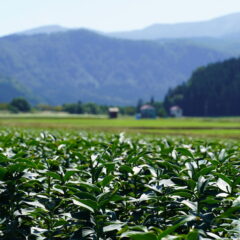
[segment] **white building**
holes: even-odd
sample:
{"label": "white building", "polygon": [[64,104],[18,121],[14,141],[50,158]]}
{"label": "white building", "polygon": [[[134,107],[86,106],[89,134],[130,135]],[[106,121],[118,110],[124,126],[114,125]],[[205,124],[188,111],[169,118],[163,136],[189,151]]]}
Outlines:
{"label": "white building", "polygon": [[176,117],[176,118],[184,116],[183,115],[183,113],[182,109],[178,106],[172,106],[170,109],[170,114],[172,117]]}

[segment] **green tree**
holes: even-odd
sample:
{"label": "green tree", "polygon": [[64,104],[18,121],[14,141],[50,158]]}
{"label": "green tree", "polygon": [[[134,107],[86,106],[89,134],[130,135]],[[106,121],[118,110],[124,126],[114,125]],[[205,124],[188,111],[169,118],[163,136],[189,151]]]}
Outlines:
{"label": "green tree", "polygon": [[78,101],[78,103],[66,104],[63,105],[63,111],[73,114],[82,114],[83,112],[83,106],[81,102],[82,101]]}
{"label": "green tree", "polygon": [[240,98],[240,59],[231,59],[223,62],[215,63],[198,69],[194,71],[190,79],[186,82],[169,91],[165,98],[164,103],[165,109],[169,110],[171,106],[177,105],[182,108],[185,116],[240,116],[240,110],[239,106]]}
{"label": "green tree", "polygon": [[136,109],[136,113],[140,113],[141,106],[143,105],[143,100],[141,99],[139,99],[137,103]]}
{"label": "green tree", "polygon": [[31,107],[27,100],[23,98],[15,98],[10,102],[9,107],[10,111],[15,112],[29,112],[31,109]]}
{"label": "green tree", "polygon": [[153,106],[155,102],[155,100],[153,96],[152,96],[150,100],[150,105],[152,105]]}

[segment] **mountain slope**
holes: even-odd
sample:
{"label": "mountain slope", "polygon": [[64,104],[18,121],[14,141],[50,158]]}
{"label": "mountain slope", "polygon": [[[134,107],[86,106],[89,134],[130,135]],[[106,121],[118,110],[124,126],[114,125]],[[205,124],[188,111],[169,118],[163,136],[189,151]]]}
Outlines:
{"label": "mountain slope", "polygon": [[232,37],[228,36],[227,36],[220,38],[205,37],[193,38],[170,39],[164,39],[154,40],[160,43],[174,43],[180,45],[190,45],[208,49],[227,54],[233,57],[238,57],[240,54],[240,34],[233,34]]}
{"label": "mountain slope", "polygon": [[222,62],[208,65],[208,66],[200,68],[194,72],[189,81],[168,92],[164,102],[165,107],[168,109],[174,105],[178,105],[183,109],[184,115],[189,116],[240,116],[240,109],[239,105],[240,101],[240,58],[238,59],[232,59]]}
{"label": "mountain slope", "polygon": [[184,38],[207,37],[222,37],[226,35],[230,35],[236,33],[240,33],[240,13],[233,14],[217,18],[207,21],[172,24],[155,24],[146,28],[138,30],[123,32],[119,32],[111,33],[110,35],[118,38],[131,39],[137,39],[154,40],[162,38]]}
{"label": "mountain slope", "polygon": [[85,30],[78,30],[59,33],[28,36],[12,35],[0,39],[0,73],[12,77],[32,90],[33,94],[48,103],[53,104],[58,104],[77,101],[79,100],[110,104],[135,104],[139,98],[148,99],[153,96],[157,99],[162,99],[166,93],[169,87],[173,87],[185,81],[190,75],[193,69],[199,66],[227,58],[229,55],[189,44],[167,43],[163,43],[143,41],[135,41],[111,39]]}
{"label": "mountain slope", "polygon": [[8,77],[6,77],[0,76],[0,103],[5,103],[10,102],[13,98],[22,97],[29,99],[31,102],[36,103],[38,100],[34,98],[30,91],[25,87],[21,84],[20,84],[16,81]]}

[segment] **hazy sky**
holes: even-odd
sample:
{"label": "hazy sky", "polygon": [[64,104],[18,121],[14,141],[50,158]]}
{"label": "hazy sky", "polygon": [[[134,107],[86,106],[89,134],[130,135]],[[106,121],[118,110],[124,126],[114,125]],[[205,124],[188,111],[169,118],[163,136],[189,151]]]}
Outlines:
{"label": "hazy sky", "polygon": [[240,0],[0,0],[0,35],[3,35],[32,28],[39,26],[53,24],[57,24],[68,27],[84,27],[104,31],[115,31],[136,29],[145,27],[154,23],[171,23],[193,21],[205,20],[231,13],[240,12]]}

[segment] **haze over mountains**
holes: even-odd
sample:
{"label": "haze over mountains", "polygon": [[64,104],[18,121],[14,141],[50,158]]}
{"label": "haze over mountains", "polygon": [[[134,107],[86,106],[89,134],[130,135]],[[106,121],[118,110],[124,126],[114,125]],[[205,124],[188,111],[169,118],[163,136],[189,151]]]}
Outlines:
{"label": "haze over mountains", "polygon": [[[129,31],[102,33],[112,37],[123,38],[123,39],[146,40],[168,39],[191,38],[214,38],[231,37],[237,34],[239,37],[240,33],[240,13],[236,13],[224,16],[205,21],[196,22],[192,22],[172,24],[155,24],[142,29]],[[51,25],[47,26],[43,26],[28,30],[20,32],[20,34],[33,35],[31,34],[51,33],[74,30],[73,29],[64,27],[57,25]]]}
{"label": "haze over mountains", "polygon": [[[171,25],[158,25],[145,29],[142,33],[133,31],[130,35],[119,33],[114,33],[114,38],[83,29],[75,30],[64,28],[60,26],[47,26],[0,38],[0,73],[13,79],[27,90],[29,98],[33,103],[43,102],[55,105],[70,102],[75,102],[79,100],[106,104],[133,105],[140,98],[147,100],[152,96],[159,100],[163,99],[169,88],[174,87],[187,80],[191,75],[192,71],[201,66],[235,56],[240,53],[240,41],[238,37],[240,33],[240,14],[235,14],[207,22]],[[138,36],[145,36],[144,40],[132,40],[118,39],[124,36],[126,38],[141,38]],[[34,100],[31,96],[37,96]]]}

